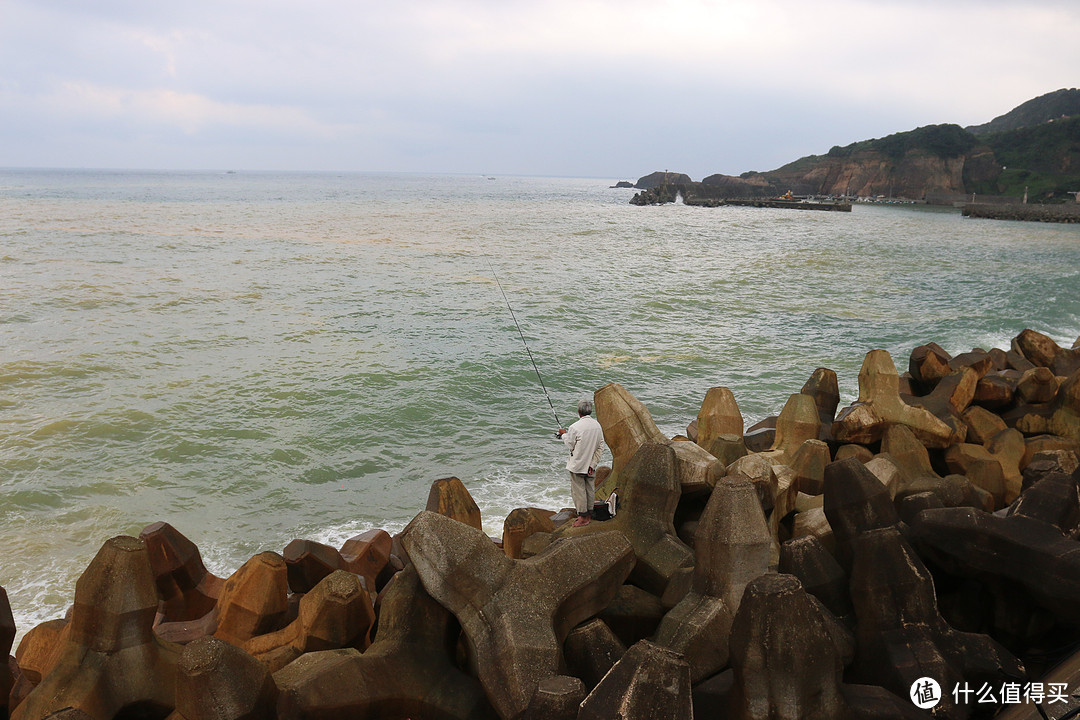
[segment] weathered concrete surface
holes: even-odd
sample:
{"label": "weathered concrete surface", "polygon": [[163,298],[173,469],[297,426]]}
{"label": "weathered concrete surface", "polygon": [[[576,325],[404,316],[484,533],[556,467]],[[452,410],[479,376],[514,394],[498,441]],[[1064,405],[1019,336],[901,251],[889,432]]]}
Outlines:
{"label": "weathered concrete surface", "polygon": [[523,715],[521,720],[576,720],[582,703],[588,693],[584,684],[579,678],[563,675],[558,675],[541,680],[530,704]]}
{"label": "weathered concrete surface", "polygon": [[1033,364],[1051,369],[1056,376],[1067,376],[1080,369],[1080,350],[1062,348],[1048,336],[1026,328],[1014,340],[1014,345]]}
{"label": "weathered concrete surface", "polygon": [[827,430],[833,422],[840,398],[838,380],[835,372],[826,368],[817,368],[801,389],[800,393],[812,396],[818,409],[821,425]]}
{"label": "weathered concrete surface", "polygon": [[673,441],[665,437],[656,426],[647,408],[618,383],[610,383],[593,393],[597,420],[602,426],[605,442],[613,454],[612,473],[601,483],[597,483],[596,492],[597,498],[605,498],[617,487],[623,492],[622,471],[643,444],[649,443],[670,445],[675,450],[677,461],[677,476],[682,493],[708,492],[723,473],[716,459],[696,443]]}
{"label": "weathered concrete surface", "polygon": [[845,715],[845,701],[840,691],[843,669],[841,658],[834,636],[836,621],[828,618],[822,606],[809,596],[795,577],[783,574],[767,574],[758,577],[747,585],[731,631],[731,660],[735,673],[735,681],[732,691],[732,717],[747,720],[832,720]]}
{"label": "weathered concrete surface", "polygon": [[572,675],[581,679],[589,691],[595,687],[626,651],[626,647],[603,620],[595,618],[573,629],[567,636],[564,646],[564,654],[568,670]]}
{"label": "weathered concrete surface", "polygon": [[[901,696],[905,695],[917,679],[928,676],[938,681],[943,688],[951,688],[956,683],[1000,683],[1003,677],[1022,677],[1024,671],[1018,660],[989,636],[959,632],[948,625],[939,613],[932,577],[896,527],[883,527],[862,533],[855,547],[850,587],[857,623],[857,649],[851,672],[856,679],[881,686]],[[964,718],[970,715],[975,705],[955,704],[950,694],[943,692],[942,702],[932,711],[935,717]],[[928,509],[921,517],[934,512]]]}
{"label": "weathered concrete surface", "polygon": [[179,658],[176,692],[176,716],[188,720],[261,720],[274,717],[277,695],[277,689],[267,668],[241,649],[216,638],[206,637],[192,642],[185,646]]}
{"label": "weathered concrete surface", "polygon": [[161,601],[161,617],[158,622],[179,622],[195,620],[204,616],[213,610],[225,582],[205,569],[198,546],[168,523],[157,522],[145,527],[139,536],[146,544],[150,561],[155,574],[157,588]]}
{"label": "weathered concrete surface", "polygon": [[798,578],[806,591],[822,602],[824,606],[838,618],[852,615],[852,606],[848,589],[848,577],[834,557],[816,537],[806,536],[786,541],[781,548],[779,572],[789,574]]}
{"label": "weathered concrete surface", "polygon": [[113,718],[121,709],[133,706],[143,707],[146,715],[164,717],[173,709],[179,647],[159,640],[153,632],[153,624],[158,605],[155,577],[145,543],[138,538],[119,536],[107,541],[78,580],[67,638],[54,667],[12,713],[12,720],[39,720],[67,707],[84,711],[95,718]]}
{"label": "weathered concrete surface", "polygon": [[614,718],[648,718],[652,720],[685,720],[693,717],[690,672],[686,661],[677,653],[645,639],[631,647],[581,704],[577,720],[608,720]]}
{"label": "weathered concrete surface", "polygon": [[640,446],[645,443],[664,443],[668,440],[655,424],[646,406],[618,383],[609,383],[594,393],[594,403],[597,419],[603,429],[605,443],[611,452],[613,459],[612,465],[613,475],[617,474],[630,460]]}
{"label": "weathered concrete surface", "polygon": [[411,565],[395,575],[384,591],[379,602],[379,627],[374,643],[362,654],[354,648],[322,651],[305,654],[275,674],[274,679],[280,691],[277,716],[281,720],[315,720],[323,718],[352,718],[356,720],[378,720],[403,717],[465,720],[494,718],[494,712],[477,680],[459,670],[453,662],[460,627],[451,614],[425,592],[415,568]]}
{"label": "weathered concrete surface", "polygon": [[697,444],[707,450],[716,439],[722,435],[735,435],[741,438],[744,428],[744,421],[736,400],[730,389],[726,387],[713,387],[708,390],[700,408],[697,418]]}
{"label": "weathered concrete surface", "polygon": [[288,587],[286,562],[279,554],[271,552],[264,552],[252,557],[227,579],[217,606],[217,622],[214,636],[239,647],[255,636],[272,632],[278,629],[288,610]]}
{"label": "weathered concrete surface", "polygon": [[451,477],[437,480],[432,483],[425,509],[454,519],[478,530],[482,530],[482,520],[479,508],[461,480],[456,477]]}
{"label": "weathered concrete surface", "polygon": [[795,453],[791,463],[791,467],[795,474],[795,486],[797,491],[812,495],[820,495],[824,489],[824,469],[832,460],[830,450],[827,444],[817,439],[811,439],[803,443]]}
{"label": "weathered concrete surface", "polygon": [[675,449],[669,444],[648,443],[641,446],[620,474],[620,509],[614,519],[604,522],[594,522],[582,527],[562,526],[554,532],[555,537],[575,537],[617,532],[629,539],[638,560],[630,577],[634,583],[660,597],[676,570],[693,565],[693,551],[678,538],[674,525],[674,515],[682,492],[678,476],[679,462]]}
{"label": "weathered concrete surface", "polygon": [[912,350],[909,357],[908,370],[913,380],[923,392],[928,392],[934,388],[940,380],[951,372],[950,363],[952,356],[935,343],[931,342],[917,347]]}
{"label": "weathered concrete surface", "polygon": [[870,530],[897,525],[899,519],[888,491],[864,465],[853,458],[829,465],[825,472],[824,512],[832,529],[836,542],[836,556],[842,567],[850,568],[855,547],[861,542],[861,535]]}
{"label": "weathered concrete surface", "polygon": [[981,375],[972,367],[963,367],[950,373],[940,380],[931,392],[922,396],[914,396],[901,393],[900,398],[909,405],[927,410],[952,429],[951,442],[962,442],[967,436],[967,427],[962,415],[972,403]]}
{"label": "weathered concrete surface", "polygon": [[283,549],[282,556],[286,564],[289,589],[294,593],[307,593],[323,579],[333,572],[342,568],[344,561],[336,548],[312,540],[302,539],[294,539]]}
{"label": "weathered concrete surface", "polygon": [[1072,526],[1071,518],[1078,514],[1074,476],[1051,475],[1026,492],[1010,516],[1000,517],[970,508],[946,508],[922,511],[911,524],[911,538],[922,553],[948,572],[961,577],[996,578],[999,582],[991,586],[992,591],[1009,593],[1019,586],[1030,600],[1053,614],[1062,623],[1075,627],[1080,620],[1080,544],[1054,522]]}
{"label": "weathered concrete surface", "polygon": [[859,374],[859,401],[841,411],[832,425],[833,438],[842,443],[869,444],[880,441],[882,434],[889,425],[898,424],[908,426],[919,440],[928,447],[944,448],[966,437],[966,429],[958,436],[955,428],[947,424],[927,410],[909,405],[901,400],[899,390],[899,377],[890,355],[885,350],[874,350],[867,354]]}
{"label": "weathered concrete surface", "polygon": [[481,682],[501,717],[514,718],[526,710],[541,679],[559,674],[562,644],[571,628],[606,607],[634,566],[634,547],[621,532],[606,532],[557,540],[541,554],[526,560],[509,560],[483,533],[430,512],[422,512],[402,531],[403,542],[428,594],[456,615],[465,632]]}
{"label": "weathered concrete surface", "polygon": [[266,665],[274,673],[304,653],[345,647],[355,647],[363,651],[369,646],[371,629],[375,621],[375,612],[369,595],[362,585],[359,576],[342,570],[337,570],[324,578],[300,600],[298,618],[281,630],[252,638],[244,644],[244,650]]}
{"label": "weathered concrete surface", "polygon": [[36,686],[54,667],[67,640],[70,621],[66,619],[53,619],[39,624],[28,631],[23,637],[17,649],[15,656],[23,674],[29,683]]}
{"label": "weathered concrete surface", "polygon": [[691,679],[695,684],[718,672],[727,665],[729,657],[728,640],[733,619],[747,583],[769,570],[773,540],[752,482],[744,479],[725,479],[715,488],[697,530],[692,589],[662,620],[656,634],[655,642],[682,654],[690,665]]}
{"label": "weathered concrete surface", "polygon": [[777,419],[776,432],[772,446],[762,455],[774,464],[791,465],[797,452],[807,440],[818,440],[821,427],[819,409],[811,395],[797,393],[790,395]]}
{"label": "weathered concrete surface", "polygon": [[0,718],[7,717],[8,710],[9,696],[15,681],[8,659],[9,659],[16,631],[15,623],[6,592],[3,587],[0,587]]}
{"label": "weathered concrete surface", "polygon": [[554,532],[555,526],[551,518],[555,514],[551,511],[538,508],[518,508],[511,511],[504,521],[502,541],[504,553],[512,559],[522,559],[522,542],[531,535],[538,532]]}
{"label": "weathered concrete surface", "polygon": [[630,584],[624,584],[618,590],[613,598],[598,615],[615,634],[624,646],[629,646],[643,639],[649,638],[653,635],[665,614],[666,610],[658,597],[649,592]]}
{"label": "weathered concrete surface", "polygon": [[373,529],[360,534],[346,540],[338,551],[345,564],[340,568],[361,576],[369,595],[381,589],[394,573],[388,568],[392,547],[392,537],[383,529]]}

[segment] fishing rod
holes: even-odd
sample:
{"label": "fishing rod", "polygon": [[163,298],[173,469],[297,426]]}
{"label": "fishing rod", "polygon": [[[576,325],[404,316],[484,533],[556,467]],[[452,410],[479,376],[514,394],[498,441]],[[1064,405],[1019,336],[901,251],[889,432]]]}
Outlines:
{"label": "fishing rod", "polygon": [[539,370],[522,332],[520,325],[517,320],[508,298],[489,259],[488,264],[492,274],[495,279],[520,336],[522,342],[529,356],[529,357],[556,421],[558,427],[562,429],[562,425],[559,420]]}

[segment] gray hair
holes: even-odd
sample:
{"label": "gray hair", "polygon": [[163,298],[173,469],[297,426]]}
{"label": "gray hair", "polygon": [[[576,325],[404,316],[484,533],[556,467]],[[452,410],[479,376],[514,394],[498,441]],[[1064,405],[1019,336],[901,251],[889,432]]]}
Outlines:
{"label": "gray hair", "polygon": [[594,407],[592,401],[584,399],[579,402],[577,407],[579,416],[583,416],[590,415],[593,411]]}

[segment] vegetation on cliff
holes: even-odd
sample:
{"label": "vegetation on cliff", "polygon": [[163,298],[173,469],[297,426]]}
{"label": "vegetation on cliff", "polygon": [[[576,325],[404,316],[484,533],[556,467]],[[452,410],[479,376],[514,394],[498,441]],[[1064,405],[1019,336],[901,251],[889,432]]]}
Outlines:
{"label": "vegetation on cliff", "polygon": [[1005,132],[1044,124],[1053,120],[1080,114],[1080,89],[1061,89],[1038,97],[1023,103],[1004,115],[998,117],[988,123],[964,128],[973,135],[982,135]]}

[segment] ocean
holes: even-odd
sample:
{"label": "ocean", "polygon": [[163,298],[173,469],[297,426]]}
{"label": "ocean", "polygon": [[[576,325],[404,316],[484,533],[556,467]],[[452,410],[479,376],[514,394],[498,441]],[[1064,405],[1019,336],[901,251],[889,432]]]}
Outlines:
{"label": "ocean", "polygon": [[[837,371],[844,405],[857,397],[857,374],[866,351],[884,347],[904,371],[911,348],[933,340],[952,353],[1003,346],[1028,326],[1070,347],[1080,332],[1080,226],[964,219],[956,209],[858,204],[850,214],[749,208],[633,207],[614,180],[455,175],[4,170],[0,176],[0,582],[9,595],[20,636],[41,621],[65,615],[78,577],[105,540],[165,519],[198,544],[210,570],[225,577],[252,555],[306,537],[335,545],[371,527],[399,531],[424,505],[432,480],[457,475],[478,501],[487,533],[499,537],[504,516],[517,506],[566,507],[570,502],[563,447],[552,431],[576,419],[576,403],[608,382],[619,382],[648,406],[660,428],[670,435],[685,432],[709,386],[729,386],[748,425],[777,411],[819,366]],[[501,284],[555,407],[553,413],[501,292]]]}

